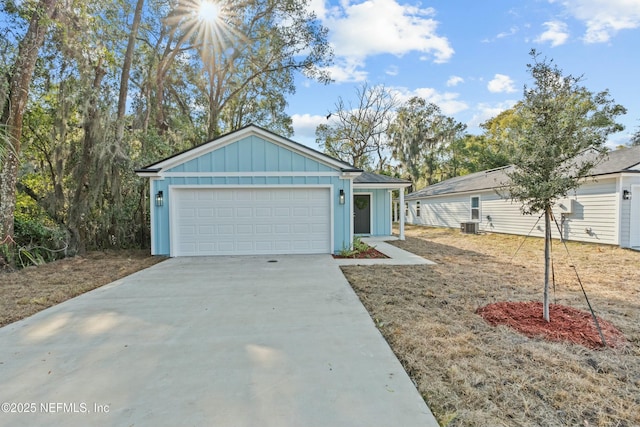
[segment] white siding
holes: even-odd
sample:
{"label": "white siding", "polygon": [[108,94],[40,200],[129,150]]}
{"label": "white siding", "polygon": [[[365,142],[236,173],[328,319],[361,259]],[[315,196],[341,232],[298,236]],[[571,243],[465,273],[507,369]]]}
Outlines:
{"label": "white siding", "polygon": [[421,204],[421,213],[420,217],[416,217],[416,200],[409,201],[409,214],[407,217],[407,223],[418,225],[428,225],[457,228],[460,226],[460,222],[470,221],[470,197],[467,195],[457,195],[455,196],[449,196],[425,199],[420,200]]}
{"label": "white siding", "polygon": [[630,213],[629,241],[628,247],[638,250],[640,250],[640,196],[640,184],[631,186],[631,199],[627,201],[631,205],[630,209],[631,215]]}
{"label": "white siding", "polygon": [[[535,225],[540,215],[521,215],[520,204],[512,201],[503,199],[493,190],[488,191],[433,197],[421,200],[421,217],[416,219],[411,208],[415,201],[410,201],[409,223],[417,224],[458,228],[461,222],[470,221],[471,197],[479,195],[481,208],[480,229],[482,231],[522,235],[544,236],[544,218]],[[562,209],[553,209],[558,222],[562,224],[564,239],[609,244],[619,244],[618,229],[619,224],[617,182],[616,177],[587,182],[566,199],[574,199],[572,213],[566,214],[564,223],[562,223]],[[552,225],[554,237],[559,238],[557,227]]]}

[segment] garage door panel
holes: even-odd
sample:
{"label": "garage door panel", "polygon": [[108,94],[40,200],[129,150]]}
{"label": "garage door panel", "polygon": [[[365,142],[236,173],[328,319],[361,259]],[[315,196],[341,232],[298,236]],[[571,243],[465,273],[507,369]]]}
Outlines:
{"label": "garage door panel", "polygon": [[198,192],[196,198],[195,196],[195,200],[202,201],[207,201],[214,200],[215,194],[211,192]]}
{"label": "garage door panel", "polygon": [[266,217],[271,218],[273,215],[272,209],[268,207],[257,207],[259,208],[255,208],[255,214],[256,218],[262,218]]}
{"label": "garage door panel", "polygon": [[253,217],[253,212],[252,208],[248,207],[239,207],[235,209],[235,216],[238,218],[249,218]]}
{"label": "garage door panel", "polygon": [[230,252],[235,250],[235,246],[233,242],[229,241],[223,241],[218,243],[217,248],[216,248],[218,252]]}
{"label": "garage door panel", "polygon": [[253,233],[253,225],[249,224],[238,224],[236,228],[236,234],[241,235],[252,235]]}
{"label": "garage door panel", "polygon": [[256,224],[255,229],[256,234],[273,234],[273,228],[271,225],[265,224]]}
{"label": "garage door panel", "polygon": [[291,228],[289,224],[276,224],[274,228],[275,233],[280,234],[287,234],[291,232]]}
{"label": "garage door panel", "polygon": [[229,201],[234,200],[234,194],[231,192],[215,192],[211,193],[214,194],[214,199],[217,201]]}
{"label": "garage door panel", "polygon": [[276,217],[283,217],[288,218],[291,214],[291,209],[287,207],[276,207],[273,212],[275,218]]}
{"label": "garage door panel", "polygon": [[231,224],[221,224],[217,226],[217,234],[222,236],[229,235],[233,235],[235,231],[234,226]]}
{"label": "garage door panel", "polygon": [[177,217],[171,220],[177,232],[174,234],[173,255],[213,255],[291,253],[330,253],[330,205],[329,190],[325,188],[279,188],[261,189],[175,189],[173,200],[179,207],[173,211]]}
{"label": "garage door panel", "polygon": [[232,218],[234,214],[234,209],[230,207],[226,208],[216,208],[216,209],[215,213],[218,218]]}
{"label": "garage door panel", "polygon": [[324,218],[326,214],[324,210],[325,209],[323,209],[319,207],[312,207],[311,210],[311,216]]}
{"label": "garage door panel", "polygon": [[255,200],[258,201],[270,201],[272,198],[272,193],[270,192],[256,192],[255,195]]}
{"label": "garage door panel", "polygon": [[189,218],[195,218],[196,216],[196,212],[191,208],[183,208],[179,210],[178,213],[180,216],[181,217],[186,219]]}
{"label": "garage door panel", "polygon": [[201,237],[206,239],[206,238],[211,236],[215,234],[215,225],[211,224],[213,225],[202,225],[198,227],[198,232]]}
{"label": "garage door panel", "polygon": [[239,191],[241,192],[235,192],[237,202],[238,201],[252,201],[253,197],[253,193],[251,192],[243,192]]}
{"label": "garage door panel", "polygon": [[197,212],[197,216],[203,218],[210,217],[214,217],[214,209],[212,208],[207,208],[205,209],[198,209]]}
{"label": "garage door panel", "polygon": [[310,211],[308,207],[297,207],[293,208],[292,216],[295,217],[307,217],[310,215]]}

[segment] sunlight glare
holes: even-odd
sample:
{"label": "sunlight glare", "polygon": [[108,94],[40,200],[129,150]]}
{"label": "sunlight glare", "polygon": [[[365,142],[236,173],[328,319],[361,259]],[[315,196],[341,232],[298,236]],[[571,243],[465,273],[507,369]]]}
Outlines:
{"label": "sunlight glare", "polygon": [[214,23],[218,19],[219,11],[219,6],[211,1],[205,0],[201,2],[198,13],[200,20],[210,23]]}

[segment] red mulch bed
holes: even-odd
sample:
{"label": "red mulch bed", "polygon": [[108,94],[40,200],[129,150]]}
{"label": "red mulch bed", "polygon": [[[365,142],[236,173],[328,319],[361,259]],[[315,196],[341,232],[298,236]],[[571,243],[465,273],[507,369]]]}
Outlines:
{"label": "red mulch bed", "polygon": [[[552,341],[567,341],[581,345],[591,349],[597,349],[605,347],[603,343],[590,313],[562,305],[550,304],[549,310],[550,322],[546,322],[543,317],[543,307],[541,302],[499,302],[479,308],[476,312],[492,325],[506,325],[529,337],[540,337]],[[597,318],[608,347],[616,348],[624,346],[627,342],[623,334],[614,326],[605,320]]]}
{"label": "red mulch bed", "polygon": [[375,249],[376,248],[371,247],[368,250],[357,253],[351,256],[332,255],[334,258],[339,259],[383,259],[389,257]]}

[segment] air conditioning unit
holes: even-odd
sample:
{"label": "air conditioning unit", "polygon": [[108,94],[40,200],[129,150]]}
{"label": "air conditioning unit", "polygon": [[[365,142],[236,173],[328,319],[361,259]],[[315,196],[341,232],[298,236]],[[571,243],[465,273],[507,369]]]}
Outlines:
{"label": "air conditioning unit", "polygon": [[567,214],[572,214],[574,211],[574,207],[575,201],[574,199],[570,199],[566,198],[568,199],[560,199],[556,201],[555,206],[560,212],[560,213]]}
{"label": "air conditioning unit", "polygon": [[479,231],[479,223],[477,222],[462,222],[460,228],[461,226],[461,232],[465,234],[477,234]]}

